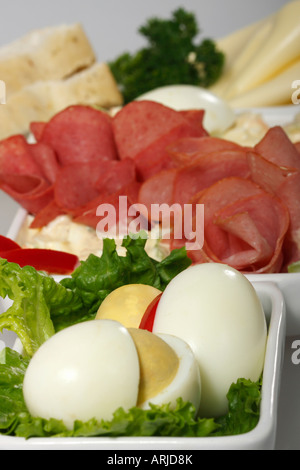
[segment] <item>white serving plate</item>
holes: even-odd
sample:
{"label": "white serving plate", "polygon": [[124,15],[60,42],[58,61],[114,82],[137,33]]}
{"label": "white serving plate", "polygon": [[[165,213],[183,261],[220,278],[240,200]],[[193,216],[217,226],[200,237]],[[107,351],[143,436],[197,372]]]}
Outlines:
{"label": "white serving plate", "polygon": [[[26,441],[20,438],[0,436],[0,449],[91,449],[114,450],[147,449],[151,450],[186,449],[202,450],[207,449],[273,449],[275,444],[277,420],[277,413],[280,379],[284,353],[285,335],[290,336],[300,335],[300,272],[291,274],[255,274],[247,276],[257,290],[262,300],[267,318],[271,320],[269,334],[265,366],[261,412],[261,416],[258,426],[251,432],[240,436],[221,438],[181,438],[177,439],[169,438],[126,438],[110,439],[106,438],[70,439],[33,439]],[[291,105],[272,108],[257,108],[250,110],[261,115],[269,125],[277,125],[289,123],[300,110],[300,106]],[[22,223],[27,215],[26,210],[19,208],[7,234],[10,238],[15,239]],[[13,333],[4,331],[0,338],[0,351],[4,345],[13,347],[16,338]],[[0,299],[0,312],[7,308],[7,302]],[[289,357],[285,358],[285,368],[290,362]],[[289,345],[285,343],[286,352],[289,353]],[[242,109],[237,112],[246,111]]]}
{"label": "white serving plate", "polygon": [[[277,424],[277,414],[280,383],[284,353],[286,318],[285,304],[281,291],[273,282],[254,282],[253,284],[263,304],[268,325],[268,336],[265,359],[260,419],[257,426],[250,432],[236,436],[193,438],[154,437],[102,438],[33,438],[26,440],[22,438],[10,436],[0,436],[0,450],[73,450],[158,450],[228,450],[271,450],[275,447]],[[5,332],[0,339],[0,351],[4,345],[14,344],[15,337],[13,333]],[[0,309],[7,308],[2,299],[0,299]]]}

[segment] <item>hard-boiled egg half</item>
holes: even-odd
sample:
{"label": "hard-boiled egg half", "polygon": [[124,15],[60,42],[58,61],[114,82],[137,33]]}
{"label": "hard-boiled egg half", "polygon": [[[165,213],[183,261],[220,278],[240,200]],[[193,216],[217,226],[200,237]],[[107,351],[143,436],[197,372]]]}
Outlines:
{"label": "hard-boiled egg half", "polygon": [[96,315],[96,319],[112,319],[118,321],[128,328],[129,327],[138,328],[140,324],[143,315],[147,307],[147,306],[162,292],[153,286],[142,284],[127,284],[115,289],[104,299],[99,308]]}
{"label": "hard-boiled egg half", "polygon": [[244,275],[227,265],[215,263],[206,263],[191,266],[179,274],[168,284],[159,301],[154,320],[152,331],[156,334],[167,334],[181,338],[191,347],[199,364],[201,379],[201,400],[198,414],[202,417],[212,417],[222,415],[227,412],[227,400],[226,396],[231,385],[239,378],[249,379],[254,381],[258,380],[263,369],[267,334],[266,320],[260,300],[254,288],[250,282]]}
{"label": "hard-boiled egg half", "polygon": [[35,416],[47,419],[55,418],[63,421],[68,428],[72,429],[75,421],[79,420],[84,422],[94,418],[99,421],[111,419],[115,411],[120,407],[127,410],[135,406],[147,409],[150,403],[176,405],[177,398],[192,402],[197,412],[200,400],[201,386],[198,364],[189,346],[180,338],[172,338],[167,335],[159,336],[144,330],[132,328],[127,329],[120,322],[113,320],[100,320],[97,319],[71,326],[57,333],[43,343],[33,356],[26,371],[23,384],[24,399],[30,413]]}
{"label": "hard-boiled egg half", "polygon": [[205,110],[204,119],[203,121],[204,127],[209,133],[221,133],[230,127],[235,122],[235,115],[233,111],[226,102],[221,99],[211,92],[203,88],[192,85],[167,85],[152,90],[136,98],[136,100],[149,100],[158,102],[178,111],[190,109],[201,109]]}

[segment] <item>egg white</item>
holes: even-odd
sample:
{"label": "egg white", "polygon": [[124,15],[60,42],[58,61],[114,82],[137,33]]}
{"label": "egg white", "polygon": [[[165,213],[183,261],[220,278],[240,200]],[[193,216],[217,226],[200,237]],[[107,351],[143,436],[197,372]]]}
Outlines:
{"label": "egg white", "polygon": [[175,408],[178,398],[181,397],[185,401],[189,401],[194,405],[196,414],[199,408],[201,395],[201,380],[199,367],[194,354],[188,344],[180,338],[171,335],[163,334],[159,334],[158,336],[168,344],[175,352],[179,359],[179,365],[176,374],[171,383],[156,395],[143,402],[140,406],[143,409],[149,409],[151,403],[157,405],[166,404],[170,404],[171,408]]}
{"label": "egg white", "polygon": [[108,320],[94,320],[71,326],[57,333],[40,346],[32,358],[26,371],[23,384],[23,391],[25,402],[31,414],[45,419],[54,418],[62,420],[69,429],[73,428],[75,420],[87,421],[92,418],[110,420],[117,407],[122,407],[126,410],[136,405],[140,376],[139,363],[134,343],[126,328],[116,321]]}
{"label": "egg white", "polygon": [[170,282],[163,293],[157,308],[153,329],[154,334],[166,334],[178,336],[188,343],[195,355],[200,368],[201,382],[201,400],[199,410],[199,415],[205,417],[218,416],[227,413],[228,405],[226,396],[231,384],[239,378],[258,380],[263,368],[267,333],[266,321],[263,309],[260,301],[253,286],[243,274],[226,265],[214,263],[208,263],[191,266],[179,274]]}

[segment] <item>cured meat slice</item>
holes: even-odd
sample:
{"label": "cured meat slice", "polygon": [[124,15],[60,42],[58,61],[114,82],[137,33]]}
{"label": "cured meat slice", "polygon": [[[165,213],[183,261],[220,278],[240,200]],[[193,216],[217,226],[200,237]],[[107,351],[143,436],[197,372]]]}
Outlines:
{"label": "cured meat slice", "polygon": [[300,260],[300,171],[288,177],[278,190],[278,195],[289,210],[290,218],[290,225],[284,243],[284,249],[285,261],[284,270],[286,270],[287,266],[292,263]]}
{"label": "cured meat slice", "polygon": [[156,102],[148,101],[136,101],[128,104],[119,111],[113,119],[113,126],[115,139],[120,159],[129,158],[133,158],[135,161],[139,177],[144,180],[161,170],[170,166],[170,156],[165,148],[172,142],[184,137],[199,137],[207,134],[202,126],[195,126],[181,113]]}
{"label": "cured meat slice", "polygon": [[142,183],[139,191],[138,198],[138,203],[143,205],[145,209],[145,217],[154,222],[162,219],[162,213],[156,213],[157,217],[155,215],[153,209],[153,205],[157,205],[159,206],[163,205],[171,206],[173,202],[173,193],[174,183],[176,176],[177,169],[170,169],[168,170],[163,170],[157,173]]}
{"label": "cured meat slice", "polygon": [[298,152],[300,153],[300,141],[298,142],[297,142],[294,144]]}
{"label": "cured meat slice", "polygon": [[134,163],[130,158],[123,161],[111,160],[98,161],[100,160],[93,160],[83,163],[73,163],[60,168],[57,174],[56,181],[54,187],[56,204],[67,212],[71,212],[93,200],[100,194],[106,195],[115,192],[127,184],[132,183],[135,179],[135,170]]}
{"label": "cured meat slice", "polygon": [[99,193],[110,194],[117,191],[123,187],[128,185],[136,181],[136,170],[134,160],[127,158],[123,160],[114,160],[105,162],[101,166],[105,171],[100,177],[96,183],[95,186]]}
{"label": "cured meat slice", "polygon": [[34,137],[36,141],[40,141],[42,139],[42,135],[45,127],[46,126],[46,122],[38,121],[34,121],[36,122],[31,122],[29,127],[31,132]]}
{"label": "cured meat slice", "polygon": [[209,136],[204,136],[202,137],[190,137],[181,139],[174,142],[170,144],[167,148],[168,153],[170,154],[174,162],[179,165],[185,165],[193,162],[193,160],[199,156],[204,156],[202,155],[218,152],[222,152],[226,150],[238,151],[243,150],[243,147],[238,144],[221,138]]}
{"label": "cured meat slice", "polygon": [[255,147],[255,151],[261,155],[268,160],[281,167],[290,168],[295,168],[300,169],[300,158],[299,153],[296,148],[289,138],[281,126],[275,126],[270,128],[265,135],[261,140]]}
{"label": "cured meat slice", "polygon": [[44,179],[34,175],[13,174],[15,175],[7,174],[0,174],[0,184],[2,189],[31,214],[35,215],[53,199],[53,186],[48,184]]}
{"label": "cured meat slice", "polygon": [[201,128],[202,135],[208,135],[208,133],[205,129],[203,125],[203,123],[205,111],[200,109],[190,109],[186,110],[180,110],[179,113],[187,120],[188,120],[191,125],[194,126],[196,131],[200,130]]}
{"label": "cured meat slice", "polygon": [[16,175],[20,174],[33,175],[42,177],[43,174],[32,155],[30,146],[23,135],[15,135],[1,141],[0,142],[0,173],[5,174]]}
{"label": "cured meat slice", "polygon": [[282,262],[282,249],[283,241],[289,225],[289,213],[284,204],[275,196],[263,190],[251,181],[241,178],[231,177],[219,181],[203,192],[202,196],[199,200],[198,204],[204,204],[205,215],[204,220],[204,231],[205,235],[203,251],[212,261],[226,263],[246,273],[279,272]]}
{"label": "cured meat slice", "polygon": [[258,184],[262,188],[267,191],[272,193],[277,194],[280,187],[286,180],[290,176],[298,172],[298,170],[291,168],[281,167],[274,163],[266,159],[259,154],[253,151],[249,151],[247,154],[247,159],[250,170],[251,176],[251,180]]}
{"label": "cured meat slice", "polygon": [[57,204],[53,197],[50,202],[43,207],[40,211],[35,214],[35,216],[30,225],[30,228],[34,229],[41,228],[47,225],[51,222],[57,217],[65,214],[65,211],[57,205]]}
{"label": "cured meat slice", "polygon": [[[116,223],[121,227],[126,230],[129,223],[135,215],[135,213],[130,216],[128,214],[129,208],[137,202],[139,187],[140,189],[140,183],[136,182],[122,188],[114,193],[107,195],[101,194],[83,206],[76,209],[73,215],[73,221],[79,223],[84,224],[93,228],[96,229],[101,220],[109,215],[112,221]],[[148,227],[148,223],[145,219],[145,227]],[[109,210],[113,211],[109,214],[106,214]]]}
{"label": "cured meat slice", "polygon": [[217,181],[230,176],[236,176],[246,178],[250,177],[250,172],[247,160],[247,156],[245,150],[223,150],[223,151],[205,154],[194,159],[192,164],[182,167],[177,170],[173,185],[173,201],[182,205],[190,203],[194,195],[205,189]]}
{"label": "cured meat slice", "polygon": [[48,182],[53,184],[56,180],[57,173],[59,168],[59,166],[56,155],[54,151],[51,147],[46,144],[42,142],[38,142],[30,145],[30,151],[33,158],[40,169],[43,175]]}
{"label": "cured meat slice", "polygon": [[47,144],[54,149],[60,164],[65,165],[73,163],[84,162],[97,159],[101,160],[114,159],[118,158],[112,128],[111,118],[105,113],[88,106],[79,105],[75,105],[67,108],[52,117],[43,130],[41,141]]}

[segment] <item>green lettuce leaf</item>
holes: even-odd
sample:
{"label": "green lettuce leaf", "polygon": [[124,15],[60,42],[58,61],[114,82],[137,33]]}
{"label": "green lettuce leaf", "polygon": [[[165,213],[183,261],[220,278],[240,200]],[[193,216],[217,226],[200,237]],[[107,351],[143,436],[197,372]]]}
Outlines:
{"label": "green lettuce leaf", "polygon": [[80,298],[57,282],[51,277],[28,266],[21,268],[18,264],[9,262],[4,259],[0,259],[0,295],[3,299],[7,296],[12,301],[12,305],[4,312],[0,316],[0,332],[4,328],[15,332],[21,340],[25,353],[31,357],[40,345],[55,333],[55,326],[53,321],[56,317],[80,311],[83,307]]}
{"label": "green lettuce leaf", "polygon": [[177,249],[173,250],[168,256],[161,261],[157,261],[149,256],[145,249],[146,238],[137,236],[136,239],[132,236],[124,238],[122,246],[126,248],[126,256],[120,256],[117,252],[115,240],[107,238],[103,240],[103,251],[100,258],[92,254],[84,261],[80,265],[72,274],[70,278],[65,278],[60,283],[77,294],[81,299],[84,306],[90,315],[95,315],[100,305],[106,296],[113,290],[123,285],[133,283],[141,283],[153,286],[163,291],[172,278],[191,264],[191,260],[187,256],[185,248]]}

